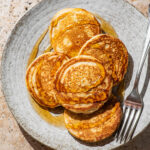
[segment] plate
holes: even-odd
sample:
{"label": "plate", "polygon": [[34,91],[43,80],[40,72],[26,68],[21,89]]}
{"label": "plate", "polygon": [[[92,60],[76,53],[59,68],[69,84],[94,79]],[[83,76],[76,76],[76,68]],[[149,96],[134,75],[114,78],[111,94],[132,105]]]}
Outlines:
{"label": "plate", "polygon": [[[88,149],[96,150],[101,149],[106,150],[118,147],[121,145],[113,141],[108,142],[110,143],[96,144],[91,145],[83,143],[77,140],[69,134],[65,128],[60,128],[52,125],[48,123],[39,116],[33,108],[30,102],[28,94],[25,83],[25,75],[27,63],[28,58],[35,43],[38,38],[42,33],[48,26],[53,15],[58,11],[64,8],[73,7],[77,7],[86,9],[89,11],[94,12],[98,14],[110,23],[115,29],[119,37],[124,43],[128,50],[130,55],[129,60],[129,65],[128,72],[125,78],[126,85],[125,98],[129,93],[131,91],[142,52],[143,45],[147,27],[148,21],[144,16],[128,3],[122,0],[106,0],[108,1],[100,0],[43,0],[24,15],[18,22],[12,32],[8,40],[3,53],[2,62],[2,87],[5,98],[11,111],[20,125],[34,138],[46,145],[55,149],[68,150],[74,149],[83,150],[90,150]],[[134,136],[134,137],[138,135],[149,123],[150,117],[150,100],[149,102],[150,93],[145,91],[150,91],[150,85],[148,84],[149,76],[148,68],[150,64],[149,60],[147,59],[142,72],[139,88],[142,97],[143,97],[145,106]],[[45,49],[49,42],[48,35],[40,46],[41,50]],[[40,50],[39,54],[43,53]]]}

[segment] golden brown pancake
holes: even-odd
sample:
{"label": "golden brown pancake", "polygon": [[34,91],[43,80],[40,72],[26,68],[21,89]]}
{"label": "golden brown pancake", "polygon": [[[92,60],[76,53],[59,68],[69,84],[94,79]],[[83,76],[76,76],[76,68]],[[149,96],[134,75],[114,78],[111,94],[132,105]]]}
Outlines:
{"label": "golden brown pancake", "polygon": [[115,97],[112,97],[111,99],[106,102],[102,108],[95,112],[91,114],[78,114],[71,112],[67,110],[64,111],[64,118],[66,127],[71,134],[77,138],[84,141],[91,142],[96,142],[105,139],[110,136],[115,132],[119,125],[121,120],[122,115],[122,111],[120,105],[120,104]]}
{"label": "golden brown pancake", "polygon": [[52,46],[54,49],[54,51],[63,53],[67,55],[68,57],[72,57],[77,56],[80,49],[85,42],[92,37],[100,33],[101,33],[100,26],[100,25],[94,16],[94,15],[87,11],[83,9],[77,8],[68,8],[60,11],[52,18],[50,26],[50,39]]}
{"label": "golden brown pancake", "polygon": [[111,92],[112,86],[112,82],[113,82],[110,76],[106,74],[104,67],[102,66],[98,60],[93,57],[89,56],[78,56],[80,57],[75,57],[69,60],[59,68],[58,72],[56,74],[56,78],[54,82],[55,84],[55,88],[58,92],[57,96],[59,96],[57,98],[61,104],[84,104],[98,102],[107,100]]}
{"label": "golden brown pancake", "polygon": [[83,56],[79,57],[78,57],[71,59],[66,63],[63,66],[59,72],[58,80],[56,83],[57,88],[59,91],[66,92],[70,92],[74,93],[85,92],[89,91],[91,88],[96,86],[100,84],[103,80],[105,76],[105,70],[103,66],[95,59],[91,57]]}
{"label": "golden brown pancake", "polygon": [[70,105],[79,104],[86,104],[98,102],[100,103],[108,100],[108,99],[110,95],[112,90],[113,82],[111,78],[107,77],[104,81],[103,84],[100,85],[94,88],[93,88],[87,92],[75,93],[71,93],[59,92],[57,91],[58,95],[57,93],[57,98],[59,101],[59,103],[63,105],[64,104],[72,104]]}
{"label": "golden brown pancake", "polygon": [[128,62],[128,53],[126,48],[124,44],[117,38],[115,38],[106,34],[99,34],[101,35],[97,35],[86,42],[81,49],[79,53],[79,55],[89,55],[94,57],[98,59],[105,67],[105,68],[110,75],[112,75],[112,77],[114,81],[114,85],[118,84],[124,77],[125,74],[127,70]]}
{"label": "golden brown pancake", "polygon": [[95,103],[81,104],[73,104],[75,105],[67,104],[62,104],[62,106],[71,111],[75,113],[89,114],[95,112],[96,111],[103,106],[106,101],[102,101],[102,102]]}
{"label": "golden brown pancake", "polygon": [[55,74],[58,69],[68,58],[64,55],[57,53],[53,52],[49,52],[47,53],[42,55],[35,59],[28,68],[26,74],[26,84],[29,91],[31,95],[35,100],[37,102],[41,105],[47,107],[53,108],[59,105],[59,104],[56,98],[56,94],[57,94],[54,89],[54,82],[53,84]]}
{"label": "golden brown pancake", "polygon": [[68,30],[57,39],[57,40],[53,45],[54,50],[65,54],[69,56],[69,57],[73,57],[77,55],[78,55],[78,53],[80,49],[84,43],[95,35],[97,35],[98,31],[97,25],[80,25],[76,26]]}

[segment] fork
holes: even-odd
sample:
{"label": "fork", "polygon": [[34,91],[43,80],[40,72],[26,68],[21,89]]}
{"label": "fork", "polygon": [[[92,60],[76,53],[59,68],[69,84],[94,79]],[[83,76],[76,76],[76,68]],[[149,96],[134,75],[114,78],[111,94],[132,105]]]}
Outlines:
{"label": "fork", "polygon": [[121,124],[116,134],[116,141],[121,143],[121,142],[125,143],[130,140],[131,140],[135,131],[136,127],[138,123],[143,110],[144,105],[143,100],[138,91],[138,86],[141,73],[147,54],[148,55],[150,48],[150,6],[149,4],[148,15],[148,24],[147,33],[143,50],[143,52],[139,66],[136,76],[133,88],[131,92],[124,102],[123,103],[123,119]]}

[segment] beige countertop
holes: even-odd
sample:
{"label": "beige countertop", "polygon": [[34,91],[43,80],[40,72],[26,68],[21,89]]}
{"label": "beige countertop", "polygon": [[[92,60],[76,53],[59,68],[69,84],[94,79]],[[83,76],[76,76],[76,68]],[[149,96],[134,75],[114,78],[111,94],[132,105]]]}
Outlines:
{"label": "beige countertop", "polygon": [[[17,123],[9,110],[2,93],[0,89],[0,150],[49,150],[51,149],[41,144],[28,135]],[[6,41],[10,33],[16,22],[24,13],[30,9],[39,2],[42,0],[0,0],[0,59],[1,61],[2,52]],[[118,149],[124,150],[128,149],[129,150],[150,150],[150,125],[149,127],[130,143]],[[129,2],[145,15],[147,14],[147,9],[150,2],[150,0],[126,0]],[[0,80],[0,84],[1,86],[1,82]]]}

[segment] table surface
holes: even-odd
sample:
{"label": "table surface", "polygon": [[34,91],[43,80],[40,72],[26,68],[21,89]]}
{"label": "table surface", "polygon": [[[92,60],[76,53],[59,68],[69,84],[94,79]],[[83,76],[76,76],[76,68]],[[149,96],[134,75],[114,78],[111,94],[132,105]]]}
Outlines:
{"label": "table surface", "polygon": [[[0,150],[51,150],[51,149],[41,144],[35,140],[30,136],[19,126],[8,108],[7,103],[6,105],[5,99],[2,92],[0,91]],[[4,46],[9,35],[17,20],[25,13],[35,5],[41,1],[42,0],[0,0],[0,62]],[[130,143],[120,147],[121,148],[117,148],[117,150],[121,149],[122,150],[127,150],[125,149],[132,150],[150,150],[150,124],[144,132],[143,132],[131,142]],[[147,16],[147,11],[148,5],[150,2],[150,0],[126,0],[133,5],[146,16]],[[1,90],[1,76],[0,78],[0,88]]]}

